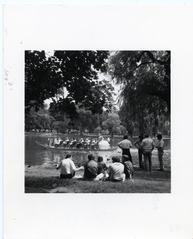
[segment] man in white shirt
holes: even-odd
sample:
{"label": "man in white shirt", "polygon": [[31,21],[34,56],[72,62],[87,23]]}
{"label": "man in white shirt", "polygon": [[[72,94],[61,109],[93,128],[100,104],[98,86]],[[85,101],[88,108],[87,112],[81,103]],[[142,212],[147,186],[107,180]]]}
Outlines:
{"label": "man in white shirt", "polygon": [[[147,133],[142,141],[141,145],[143,154],[144,156],[144,166],[145,170],[151,172],[152,168],[152,163],[151,159],[152,155],[152,152],[154,148],[154,144],[152,139],[150,138],[148,134]],[[147,168],[147,164],[148,162],[148,166]]]}
{"label": "man in white shirt", "polygon": [[120,158],[118,157],[112,157],[112,162],[113,162],[109,167],[108,172],[109,170],[109,180],[112,181],[122,181],[124,182],[125,180],[125,176],[126,178],[124,171],[124,165],[120,162]]}
{"label": "man in white shirt", "polygon": [[75,176],[75,172],[84,168],[85,167],[81,167],[77,168],[76,167],[73,161],[72,160],[72,156],[69,154],[67,154],[65,158],[65,159],[62,160],[57,167],[57,169],[60,169],[60,178],[71,178]]}
{"label": "man in white shirt", "polygon": [[124,136],[122,141],[118,143],[118,145],[122,150],[122,155],[128,155],[129,159],[129,161],[133,162],[132,161],[132,157],[131,156],[130,149],[132,146],[132,144],[130,140],[129,140],[127,135]]}
{"label": "man in white shirt", "polygon": [[56,137],[54,140],[54,146],[56,147],[61,146],[59,145],[63,142],[62,141],[60,137]]}

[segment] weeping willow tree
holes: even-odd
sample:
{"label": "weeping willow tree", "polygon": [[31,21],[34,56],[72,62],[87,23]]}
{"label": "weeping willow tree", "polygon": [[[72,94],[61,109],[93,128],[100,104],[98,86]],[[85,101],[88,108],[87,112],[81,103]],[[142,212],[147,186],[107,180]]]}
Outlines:
{"label": "weeping willow tree", "polygon": [[169,120],[170,110],[170,51],[120,51],[111,56],[109,67],[109,71],[113,78],[115,78],[117,83],[122,84],[122,89],[121,96],[122,102],[120,110],[120,116],[131,135],[137,126],[140,135],[151,128],[152,133],[154,134],[159,130],[160,120]]}

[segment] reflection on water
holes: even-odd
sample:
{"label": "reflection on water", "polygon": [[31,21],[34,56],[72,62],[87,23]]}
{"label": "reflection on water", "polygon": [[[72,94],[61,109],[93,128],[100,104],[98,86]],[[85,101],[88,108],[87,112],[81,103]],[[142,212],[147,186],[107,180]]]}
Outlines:
{"label": "reflection on water", "polygon": [[[47,167],[52,167],[54,166],[63,158],[69,153],[73,156],[73,159],[76,165],[79,166],[83,164],[87,159],[87,157],[89,153],[88,151],[79,151],[81,152],[76,151],[72,151],[68,150],[69,151],[57,150],[49,150],[41,148],[41,146],[37,145],[36,142],[37,141],[41,143],[47,143],[47,139],[46,137],[32,136],[29,135],[25,137],[25,164],[28,165],[32,166],[37,165],[41,165]],[[96,152],[92,152],[97,158],[97,156],[101,156],[106,160],[113,153],[109,152],[101,152],[103,151],[98,152],[94,151]]]}

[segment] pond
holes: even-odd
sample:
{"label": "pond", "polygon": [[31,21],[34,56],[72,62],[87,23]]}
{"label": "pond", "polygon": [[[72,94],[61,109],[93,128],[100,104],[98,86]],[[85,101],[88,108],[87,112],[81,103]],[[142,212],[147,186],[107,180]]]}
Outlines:
{"label": "pond", "polygon": [[[48,137],[46,136],[41,136],[29,135],[29,134],[25,136],[25,164],[28,165],[33,166],[37,165],[50,166],[56,165],[61,159],[65,157],[67,153],[71,154],[76,165],[79,166],[83,164],[87,159],[87,157],[89,153],[89,151],[81,151],[59,150],[53,150],[45,149],[40,146],[35,142],[38,141],[39,143],[46,144],[47,142]],[[92,152],[96,157],[101,156],[102,156],[105,160],[111,156],[112,152],[98,151],[92,151]],[[119,152],[117,153],[120,153],[120,149]]]}
{"label": "pond", "polygon": [[[65,157],[67,153],[70,153],[73,157],[74,163],[78,166],[82,165],[87,159],[87,157],[89,153],[88,151],[73,151],[67,150],[69,151],[57,150],[48,150],[43,148],[36,143],[36,141],[37,141],[43,144],[46,144],[48,140],[49,134],[43,134],[27,133],[25,136],[25,165],[35,166],[36,165],[41,165],[47,167],[52,167],[58,163],[61,159]],[[113,152],[98,151],[100,152],[95,151],[93,154],[97,157],[98,156],[102,156],[105,160],[111,156]],[[168,138],[169,139],[164,139],[165,143],[165,149],[169,149],[170,147],[170,139]],[[114,139],[113,143],[114,147],[122,138],[123,137],[118,137]],[[121,150],[116,151],[116,155],[117,154],[121,155]]]}

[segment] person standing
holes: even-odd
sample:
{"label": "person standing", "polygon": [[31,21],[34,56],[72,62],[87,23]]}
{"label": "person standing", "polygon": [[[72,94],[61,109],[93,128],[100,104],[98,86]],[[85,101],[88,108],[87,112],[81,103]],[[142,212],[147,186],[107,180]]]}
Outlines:
{"label": "person standing", "polygon": [[139,168],[142,169],[143,169],[143,159],[142,146],[141,146],[143,138],[143,135],[139,135],[139,136],[138,140],[133,144],[137,147],[138,151],[138,155],[139,163]]}
{"label": "person standing", "polygon": [[[141,145],[143,154],[144,156],[144,169],[147,171],[151,172],[152,168],[152,162],[151,158],[152,156],[152,152],[154,148],[154,144],[152,139],[150,138],[148,134],[147,133],[142,141]],[[148,167],[147,165],[148,163]]]}
{"label": "person standing", "polygon": [[130,161],[133,163],[132,161],[131,152],[130,154],[130,149],[132,146],[132,144],[130,140],[129,140],[127,135],[124,136],[122,141],[118,143],[118,145],[122,150],[122,155],[128,155]]}
{"label": "person standing", "polygon": [[159,171],[164,171],[163,159],[164,149],[164,142],[162,138],[162,134],[158,133],[160,134],[157,134],[157,140],[156,147],[158,151],[158,156],[160,168]]}

